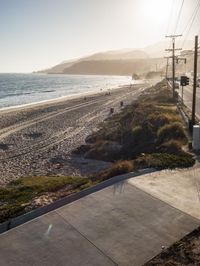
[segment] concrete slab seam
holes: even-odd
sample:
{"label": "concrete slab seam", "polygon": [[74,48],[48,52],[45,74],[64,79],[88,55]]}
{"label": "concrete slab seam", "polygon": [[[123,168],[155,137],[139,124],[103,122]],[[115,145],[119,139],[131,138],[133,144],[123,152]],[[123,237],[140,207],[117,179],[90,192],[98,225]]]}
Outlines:
{"label": "concrete slab seam", "polygon": [[92,245],[102,254],[106,257],[113,263],[117,266],[118,266],[120,265],[116,263],[113,258],[109,256],[105,253],[90,240],[82,233],[73,225],[65,218],[59,213],[56,210],[55,212],[56,214],[68,224],[75,230],[85,239]]}

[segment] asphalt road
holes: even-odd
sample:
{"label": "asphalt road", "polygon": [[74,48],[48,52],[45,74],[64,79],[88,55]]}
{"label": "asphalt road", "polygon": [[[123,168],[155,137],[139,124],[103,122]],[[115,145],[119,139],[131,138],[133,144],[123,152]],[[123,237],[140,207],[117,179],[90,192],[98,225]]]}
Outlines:
{"label": "asphalt road", "polygon": [[[188,85],[190,86],[185,86],[183,90],[184,91],[183,96],[185,105],[191,109],[192,111],[192,101],[193,89],[192,85]],[[196,95],[196,114],[199,119],[200,117],[200,88],[198,87],[197,86]],[[181,97],[181,93],[182,89],[180,86],[179,93]]]}

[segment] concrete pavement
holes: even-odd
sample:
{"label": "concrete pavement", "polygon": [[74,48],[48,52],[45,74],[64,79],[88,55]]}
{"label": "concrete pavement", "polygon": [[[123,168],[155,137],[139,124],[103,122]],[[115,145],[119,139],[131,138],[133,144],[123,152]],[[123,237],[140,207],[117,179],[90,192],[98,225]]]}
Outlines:
{"label": "concrete pavement", "polygon": [[138,188],[157,198],[186,213],[200,220],[200,165],[188,169],[176,170],[165,170],[146,175],[143,175],[134,179],[129,179],[128,183],[129,182]]}
{"label": "concrete pavement", "polygon": [[[172,202],[161,196],[167,186],[157,195],[150,189],[154,185],[147,181],[149,177],[152,181],[153,175],[145,175],[140,177],[131,178],[126,181],[120,182],[40,217],[36,219],[0,235],[0,262],[2,266],[23,266],[27,265],[48,266],[55,265],[76,266],[81,265],[86,266],[107,265],[134,266],[141,265],[150,259],[161,251],[161,247],[170,245],[175,241],[179,239],[199,225],[199,220],[187,214],[187,210],[180,210],[177,206],[173,206]],[[169,176],[169,172],[162,172],[165,177]],[[161,181],[158,190],[162,188]],[[173,184],[168,182],[168,188]],[[150,185],[145,187],[146,182]],[[183,181],[179,186],[185,184]]]}

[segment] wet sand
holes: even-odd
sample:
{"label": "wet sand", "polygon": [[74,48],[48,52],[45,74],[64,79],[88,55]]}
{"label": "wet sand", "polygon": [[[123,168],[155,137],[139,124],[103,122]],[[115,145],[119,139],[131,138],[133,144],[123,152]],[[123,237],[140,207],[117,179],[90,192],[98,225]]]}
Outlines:
{"label": "wet sand", "polygon": [[86,160],[82,158],[74,158],[71,154],[72,150],[84,143],[86,137],[93,131],[97,129],[98,124],[110,115],[110,108],[113,107],[115,112],[120,110],[120,101],[124,100],[124,104],[128,104],[138,97],[143,90],[149,85],[147,84],[140,84],[142,85],[125,86],[118,89],[110,90],[111,95],[105,95],[106,92],[102,91],[98,93],[70,98],[64,98],[35,105],[16,108],[0,111],[0,185],[4,185],[10,181],[23,176],[40,175],[86,175],[108,166],[103,163]]}

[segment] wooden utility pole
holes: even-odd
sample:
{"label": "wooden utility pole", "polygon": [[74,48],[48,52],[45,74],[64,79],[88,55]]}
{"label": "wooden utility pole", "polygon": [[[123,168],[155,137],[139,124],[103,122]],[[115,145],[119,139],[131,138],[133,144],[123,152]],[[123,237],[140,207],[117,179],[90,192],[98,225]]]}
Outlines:
{"label": "wooden utility pole", "polygon": [[197,68],[198,52],[198,36],[195,36],[195,42],[194,59],[194,70],[193,89],[193,93],[192,110],[192,126],[195,125],[195,117],[196,101],[196,93],[197,77]]}
{"label": "wooden utility pole", "polygon": [[167,58],[166,72],[166,80],[168,78],[168,74],[169,62],[169,58]]}
{"label": "wooden utility pole", "polygon": [[175,48],[175,38],[180,37],[183,35],[169,35],[165,37],[172,38],[172,49],[166,49],[166,51],[172,52],[172,86],[173,98],[175,95],[175,60],[176,56],[175,55],[175,51],[182,50],[181,48]]}
{"label": "wooden utility pole", "polygon": [[173,98],[175,95],[175,38],[172,38],[172,73],[173,87]]}

